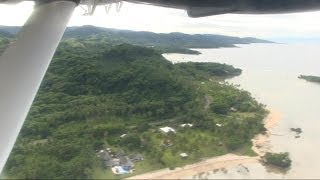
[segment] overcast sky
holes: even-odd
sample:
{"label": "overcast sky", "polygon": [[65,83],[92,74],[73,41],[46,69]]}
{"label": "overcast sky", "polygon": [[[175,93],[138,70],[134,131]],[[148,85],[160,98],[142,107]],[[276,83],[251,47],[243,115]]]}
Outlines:
{"label": "overcast sky", "polygon": [[[242,36],[247,36],[271,39],[285,38],[289,37],[296,38],[311,38],[320,37],[320,12],[299,13],[279,15],[236,15],[232,14],[222,15],[200,18],[189,18],[185,11],[173,9],[143,5],[124,3],[119,14],[116,11],[114,6],[107,15],[103,7],[98,8],[93,16],[81,16],[85,12],[80,6],[76,10],[68,26],[88,25],[87,24],[104,27],[135,30],[141,31],[168,32],[200,33],[221,34],[244,37]],[[23,25],[33,8],[33,3],[27,2],[16,5],[0,5],[0,25]]]}

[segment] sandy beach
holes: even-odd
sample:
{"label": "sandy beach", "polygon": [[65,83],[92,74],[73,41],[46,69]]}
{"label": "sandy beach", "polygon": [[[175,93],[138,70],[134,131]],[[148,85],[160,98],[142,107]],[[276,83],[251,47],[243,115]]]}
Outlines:
{"label": "sandy beach", "polygon": [[240,164],[259,163],[260,156],[264,155],[266,151],[270,151],[271,146],[269,138],[270,134],[270,130],[277,125],[281,118],[281,113],[271,109],[269,109],[270,112],[268,116],[265,118],[264,123],[267,130],[266,134],[260,134],[256,136],[252,139],[253,145],[252,149],[259,155],[255,157],[241,156],[233,154],[228,154],[216,157],[211,158],[189,165],[182,167],[177,168],[174,170],[164,169],[151,172],[131,177],[128,179],[180,179],[188,177],[197,177],[208,174],[212,171],[212,172],[219,171],[226,171],[225,167],[226,168],[239,165]]}
{"label": "sandy beach", "polygon": [[228,166],[237,165],[241,163],[257,163],[258,161],[258,157],[239,156],[237,155],[231,154],[227,154],[225,155],[216,157],[205,160],[194,164],[188,165],[185,166],[181,168],[177,168],[174,170],[164,169],[144,174],[131,177],[128,179],[182,179],[180,178],[190,177],[199,174],[204,174],[210,171],[214,171],[219,170],[224,171],[224,168]]}
{"label": "sandy beach", "polygon": [[264,121],[264,126],[267,130],[265,134],[259,134],[255,136],[252,140],[253,145],[252,150],[256,152],[259,156],[264,156],[266,152],[270,152],[271,150],[270,138],[271,129],[276,126],[279,122],[281,118],[281,113],[275,110],[269,109],[270,113],[269,114]]}

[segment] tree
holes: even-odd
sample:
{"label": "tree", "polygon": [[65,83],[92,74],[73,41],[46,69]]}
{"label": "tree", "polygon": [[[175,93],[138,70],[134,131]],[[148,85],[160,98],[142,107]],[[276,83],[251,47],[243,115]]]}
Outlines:
{"label": "tree", "polygon": [[177,156],[176,158],[172,153],[167,151],[167,152],[164,153],[161,159],[161,161],[163,164],[171,169],[174,169],[176,166],[178,162],[177,160]]}
{"label": "tree", "polygon": [[139,136],[135,134],[130,134],[124,137],[120,140],[120,145],[121,145],[129,149],[129,150],[140,149],[141,147],[141,140]]}
{"label": "tree", "polygon": [[151,127],[148,123],[144,123],[140,125],[139,125],[137,129],[139,133],[140,132],[141,133],[146,131]]}
{"label": "tree", "polygon": [[243,141],[238,137],[230,137],[228,138],[227,138],[225,143],[228,149],[232,150],[232,151],[237,149],[240,148],[243,143]]}
{"label": "tree", "polygon": [[267,152],[265,156],[264,157],[266,163],[272,165],[277,166],[283,168],[287,168],[291,166],[291,159],[289,158],[289,154],[288,152],[280,153],[273,153]]}
{"label": "tree", "polygon": [[212,110],[214,112],[218,114],[225,114],[223,115],[227,114],[230,108],[228,104],[222,100],[217,100],[213,102],[210,106],[210,107]]}

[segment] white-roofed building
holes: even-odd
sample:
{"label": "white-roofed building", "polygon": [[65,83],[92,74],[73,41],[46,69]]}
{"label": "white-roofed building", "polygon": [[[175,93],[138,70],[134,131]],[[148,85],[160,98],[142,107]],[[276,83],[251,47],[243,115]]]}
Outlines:
{"label": "white-roofed building", "polygon": [[222,127],[222,124],[216,124],[216,126],[221,127]]}
{"label": "white-roofed building", "polygon": [[238,111],[237,110],[236,108],[232,107],[229,109],[234,112]]}
{"label": "white-roofed building", "polygon": [[183,158],[189,157],[188,156],[188,154],[186,153],[180,153],[179,155]]}
{"label": "white-roofed building", "polygon": [[167,133],[171,132],[176,133],[175,129],[172,128],[167,126],[167,127],[160,128],[160,131],[166,133]]}
{"label": "white-roofed building", "polygon": [[119,137],[122,138],[123,138],[127,136],[127,134],[123,134]]}
{"label": "white-roofed building", "polygon": [[181,124],[180,127],[193,127],[193,124],[187,123],[185,124]]}

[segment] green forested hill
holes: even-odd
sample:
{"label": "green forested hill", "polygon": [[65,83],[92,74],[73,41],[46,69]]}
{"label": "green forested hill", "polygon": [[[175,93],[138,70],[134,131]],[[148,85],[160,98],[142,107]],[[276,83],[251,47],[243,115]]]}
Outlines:
{"label": "green forested hill", "polygon": [[107,37],[113,39],[122,43],[128,43],[137,45],[150,46],[166,46],[171,45],[172,47],[195,48],[207,48],[230,47],[234,47],[235,44],[263,43],[270,43],[270,41],[263,40],[254,38],[243,38],[228,36],[209,34],[199,34],[191,35],[177,32],[165,34],[166,33],[156,33],[140,31],[119,30],[115,29],[110,29],[91,26],[83,26],[79,27],[69,27],[64,35],[65,38],[81,38],[85,37],[86,38],[95,36],[96,37]]}
{"label": "green forested hill", "polygon": [[[265,43],[272,43],[269,41],[247,37],[248,38],[243,38],[211,34],[198,34],[192,35],[180,33],[158,33],[139,31],[135,31],[112,29],[99,27],[89,26],[83,26],[79,27],[68,27],[64,35],[64,39],[84,39],[93,43],[100,42],[107,44],[117,45],[125,43],[147,47],[151,47],[161,51],[162,52],[175,52],[193,54],[198,54],[198,51],[190,50],[190,48],[208,48],[231,47],[235,47],[236,44]],[[0,26],[0,31],[8,34],[12,36],[16,34],[20,27],[14,27]]]}
{"label": "green forested hill", "polygon": [[[50,179],[59,178],[115,178],[109,169],[105,169],[95,153],[101,149],[110,148],[124,152],[129,155],[139,153],[145,157],[144,161],[135,164],[136,174],[164,167],[174,167],[194,162],[204,157],[220,155],[232,151],[237,151],[244,154],[250,154],[250,139],[256,134],[264,130],[262,120],[266,113],[262,105],[255,101],[250,94],[224,82],[225,78],[241,74],[241,70],[225,64],[211,63],[183,63],[173,64],[162,57],[157,50],[126,44],[111,46],[107,43],[95,41],[91,37],[80,39],[66,39],[60,45],[50,66],[13,150],[6,165],[4,173],[7,177],[35,179],[42,178]],[[177,134],[164,135],[158,132],[159,127],[170,126],[177,129]],[[178,127],[182,123],[191,123],[195,126],[190,129],[182,129]],[[161,146],[162,142],[168,139],[175,143],[169,148]],[[189,159],[183,161],[178,154],[186,151],[189,155]],[[124,133],[129,135],[124,140],[118,136]],[[217,123],[221,123],[223,127],[216,127]]]}

